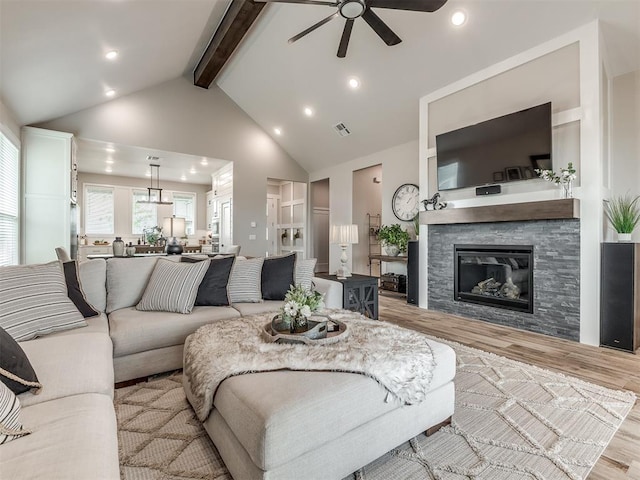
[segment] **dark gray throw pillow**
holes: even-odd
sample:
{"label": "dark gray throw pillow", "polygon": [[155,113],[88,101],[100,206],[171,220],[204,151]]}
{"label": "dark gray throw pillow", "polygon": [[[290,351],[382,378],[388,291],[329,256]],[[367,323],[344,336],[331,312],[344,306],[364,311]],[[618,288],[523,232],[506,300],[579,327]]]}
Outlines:
{"label": "dark gray throw pillow", "polygon": [[26,355],[18,343],[5,330],[0,327],[0,379],[13,393],[18,394],[25,392],[31,389],[38,389],[42,387],[38,380],[37,376]]}
{"label": "dark gray throw pillow", "polygon": [[67,290],[67,294],[76,307],[83,316],[85,318],[91,317],[99,315],[99,312],[94,309],[87,301],[79,280],[77,262],[74,260],[63,263],[63,268]]}
{"label": "dark gray throw pillow", "polygon": [[284,300],[285,296],[291,285],[294,285],[294,274],[296,258],[296,254],[292,253],[288,255],[277,257],[269,257],[264,259],[261,276],[261,282],[262,298],[265,300]]}
{"label": "dark gray throw pillow", "polygon": [[[235,260],[235,255],[223,258],[215,258],[210,260],[210,265],[198,289],[194,306],[229,306],[229,300],[227,287],[231,270]],[[182,262],[194,263],[203,260],[200,258],[192,258],[184,255],[181,259]]]}

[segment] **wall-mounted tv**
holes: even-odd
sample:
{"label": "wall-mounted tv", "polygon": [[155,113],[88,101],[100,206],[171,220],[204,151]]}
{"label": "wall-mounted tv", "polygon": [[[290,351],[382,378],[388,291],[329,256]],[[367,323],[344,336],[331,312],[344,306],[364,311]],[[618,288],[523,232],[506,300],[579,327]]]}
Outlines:
{"label": "wall-mounted tv", "polygon": [[552,168],[552,139],[551,102],[441,134],[436,136],[437,174],[439,191],[532,179],[537,177],[534,168],[548,169]]}

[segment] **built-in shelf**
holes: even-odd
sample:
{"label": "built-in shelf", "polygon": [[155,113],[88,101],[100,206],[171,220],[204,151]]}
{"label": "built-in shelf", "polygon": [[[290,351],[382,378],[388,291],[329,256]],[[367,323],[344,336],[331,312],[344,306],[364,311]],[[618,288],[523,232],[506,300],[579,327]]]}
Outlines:
{"label": "built-in shelf", "polygon": [[369,257],[370,260],[377,260],[385,262],[398,262],[407,263],[408,259],[409,258],[405,255],[401,255],[393,256],[388,255],[370,254]]}
{"label": "built-in shelf", "polygon": [[441,210],[420,212],[420,224],[449,224],[472,223],[486,223],[493,222],[539,220],[562,219],[573,219],[580,218],[580,204],[578,199],[572,198],[568,199],[562,199],[530,202],[460,208],[448,208]]}

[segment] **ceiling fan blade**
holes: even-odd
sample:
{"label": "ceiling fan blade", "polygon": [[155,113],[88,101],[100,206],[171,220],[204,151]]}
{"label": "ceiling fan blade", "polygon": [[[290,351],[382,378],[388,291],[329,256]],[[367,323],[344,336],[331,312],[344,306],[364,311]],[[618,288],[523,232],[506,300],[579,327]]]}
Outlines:
{"label": "ceiling fan blade", "polygon": [[255,2],[264,3],[284,3],[299,4],[320,5],[337,7],[339,3],[336,1],[332,2],[328,1],[312,0],[254,0]]}
{"label": "ceiling fan blade", "polygon": [[370,0],[366,2],[368,7],[415,11],[426,12],[434,12],[443,6],[447,0]]}
{"label": "ceiling fan blade", "polygon": [[369,25],[388,46],[399,44],[402,40],[374,13],[371,9],[367,7],[362,16],[362,17]]}
{"label": "ceiling fan blade", "polygon": [[327,17],[315,24],[296,35],[288,40],[289,43],[293,43],[308,34],[327,23],[338,16],[339,16],[339,12],[335,12],[335,13]]}
{"label": "ceiling fan blade", "polygon": [[354,19],[351,18],[346,20],[337,55],[340,58],[344,58],[346,55],[349,42],[354,23]]}

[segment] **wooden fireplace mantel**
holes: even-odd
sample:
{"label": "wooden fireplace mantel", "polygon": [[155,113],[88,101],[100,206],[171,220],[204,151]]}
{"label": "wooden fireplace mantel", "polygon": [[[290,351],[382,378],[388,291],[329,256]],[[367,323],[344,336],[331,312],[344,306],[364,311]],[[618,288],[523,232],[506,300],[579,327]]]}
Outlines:
{"label": "wooden fireplace mantel", "polygon": [[520,203],[456,208],[447,208],[440,210],[420,212],[420,224],[432,225],[439,224],[484,223],[494,222],[540,220],[565,219],[575,219],[580,218],[580,203],[578,199],[572,198],[568,199],[561,199]]}

